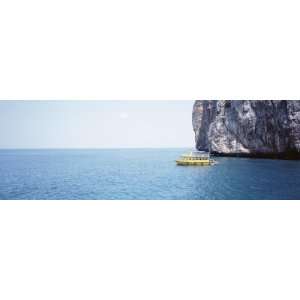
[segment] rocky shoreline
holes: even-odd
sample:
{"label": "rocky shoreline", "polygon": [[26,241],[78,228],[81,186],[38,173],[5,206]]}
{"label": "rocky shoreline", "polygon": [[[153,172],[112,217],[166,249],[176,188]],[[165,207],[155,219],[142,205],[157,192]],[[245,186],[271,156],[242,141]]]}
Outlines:
{"label": "rocky shoreline", "polygon": [[262,158],[287,159],[300,159],[300,101],[284,100],[241,100],[237,101],[231,100],[198,100],[194,103],[192,120],[195,137],[196,149],[201,150],[210,151],[212,155],[221,156],[249,157]]}

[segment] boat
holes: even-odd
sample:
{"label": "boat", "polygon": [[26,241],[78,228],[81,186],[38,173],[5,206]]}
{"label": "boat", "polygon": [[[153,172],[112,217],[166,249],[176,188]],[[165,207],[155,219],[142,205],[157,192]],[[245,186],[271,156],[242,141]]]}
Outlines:
{"label": "boat", "polygon": [[210,153],[205,151],[191,151],[190,153],[184,154],[177,160],[176,161],[177,165],[184,166],[196,165],[199,166],[207,166],[214,165],[216,162],[210,157]]}

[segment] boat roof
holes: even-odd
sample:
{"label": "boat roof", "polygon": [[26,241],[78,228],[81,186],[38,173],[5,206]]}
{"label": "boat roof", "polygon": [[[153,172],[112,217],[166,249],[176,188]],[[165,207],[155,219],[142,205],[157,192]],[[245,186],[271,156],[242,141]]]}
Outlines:
{"label": "boat roof", "polygon": [[209,152],[205,151],[195,150],[190,151],[189,153],[182,155],[185,156],[193,156],[198,157],[209,156],[210,154]]}
{"label": "boat roof", "polygon": [[210,152],[199,150],[192,150],[191,153],[200,154],[207,154]]}

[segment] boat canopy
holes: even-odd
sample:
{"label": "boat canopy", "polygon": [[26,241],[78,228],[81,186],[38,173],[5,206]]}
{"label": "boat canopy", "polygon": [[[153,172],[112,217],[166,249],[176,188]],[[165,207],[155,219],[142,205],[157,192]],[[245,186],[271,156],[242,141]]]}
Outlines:
{"label": "boat canopy", "polygon": [[208,158],[210,157],[210,153],[205,151],[201,151],[196,150],[192,151],[188,154],[183,156],[186,156],[198,158]]}

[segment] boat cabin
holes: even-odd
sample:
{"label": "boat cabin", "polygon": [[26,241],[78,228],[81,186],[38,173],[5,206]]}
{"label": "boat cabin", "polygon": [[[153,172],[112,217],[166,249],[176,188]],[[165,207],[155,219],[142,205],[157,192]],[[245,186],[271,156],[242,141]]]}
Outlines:
{"label": "boat cabin", "polygon": [[192,151],[188,154],[181,155],[182,159],[187,160],[209,160],[210,158],[210,154],[209,152],[201,151]]}

